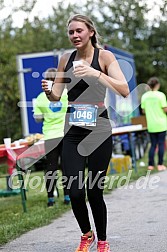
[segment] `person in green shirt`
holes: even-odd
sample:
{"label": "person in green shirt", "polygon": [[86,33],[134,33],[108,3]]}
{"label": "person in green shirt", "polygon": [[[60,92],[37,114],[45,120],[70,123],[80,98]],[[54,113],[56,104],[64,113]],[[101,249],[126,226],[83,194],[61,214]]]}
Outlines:
{"label": "person in green shirt", "polygon": [[151,145],[149,152],[148,169],[153,171],[154,167],[154,157],[156,148],[158,145],[158,164],[157,168],[159,171],[166,170],[166,168],[164,164],[163,166],[163,161],[165,150],[165,142],[167,127],[167,103],[165,94],[159,91],[160,85],[158,78],[154,77],[153,77],[148,80],[148,84],[150,88],[150,90],[142,95],[141,102],[141,107],[144,114],[145,112],[147,122],[147,126],[150,137]]}
{"label": "person in green shirt", "polygon": [[[34,118],[36,122],[43,122],[42,132],[43,132],[45,143],[45,148],[47,165],[45,173],[46,187],[48,198],[48,204],[47,202],[48,207],[53,206],[55,202],[54,197],[54,189],[56,185],[57,172],[59,163],[59,159],[61,161],[62,175],[64,175],[64,172],[62,164],[62,152],[63,142],[62,140],[64,136],[64,129],[65,117],[67,109],[68,104],[67,95],[67,90],[65,89],[62,96],[60,101],[58,107],[54,107],[55,104],[50,102],[46,96],[44,92],[39,94],[35,101],[34,112]],[[45,79],[48,80],[54,81],[56,74],[56,68],[48,68],[45,73]],[[68,190],[66,188],[66,183],[64,183],[64,203],[69,205],[70,201]]]}

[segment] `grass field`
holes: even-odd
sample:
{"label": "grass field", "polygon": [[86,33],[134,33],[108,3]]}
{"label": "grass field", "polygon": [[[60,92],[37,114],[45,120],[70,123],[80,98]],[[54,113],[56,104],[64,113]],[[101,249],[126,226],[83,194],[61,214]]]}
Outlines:
{"label": "grass field", "polygon": [[[63,200],[63,192],[64,191],[60,190],[60,197],[56,199],[56,205],[52,208],[48,208],[46,205],[47,202],[46,197],[46,190],[41,190],[42,186],[43,178],[43,172],[32,172],[29,178],[29,182],[31,179],[31,187],[33,185],[32,181],[35,181],[34,178],[36,176],[41,179],[41,183],[38,187],[33,189],[28,187],[27,196],[27,213],[24,213],[21,202],[21,198],[20,194],[16,196],[6,197],[1,197],[0,200],[0,246],[14,239],[24,233],[30,230],[46,225],[50,223],[55,219],[61,216],[62,214],[70,209],[70,206],[64,205]],[[142,160],[137,161],[137,168],[138,166],[137,172],[133,171],[130,178],[130,182],[136,180],[142,176],[145,176],[147,173],[147,166],[141,167],[139,166],[139,162],[143,161],[147,165],[147,154]],[[0,189],[5,189],[6,185],[5,179],[0,179]],[[117,187],[118,184],[116,180],[115,182],[110,190],[105,189],[105,193],[111,193],[112,190]],[[126,173],[122,174],[119,174],[119,177],[125,176],[128,174]],[[17,179],[16,177],[13,184],[17,183]],[[0,170],[3,171],[2,166]],[[124,182],[123,180],[121,186],[122,186]]]}
{"label": "grass field", "polygon": [[[56,198],[56,202],[55,207],[49,208],[46,206],[47,202],[46,193],[44,189],[41,193],[41,185],[35,189],[30,189],[28,186],[27,197],[27,213],[24,213],[23,211],[20,194],[16,196],[4,197],[0,197],[0,245],[4,244],[9,241],[34,228],[49,224],[53,220],[59,217],[65,212],[70,209],[70,206],[64,205],[63,200],[62,190],[60,190],[60,197]],[[36,176],[41,177],[41,182],[43,178],[43,172],[34,172],[30,175],[29,180],[30,180]],[[5,179],[1,179],[0,187],[4,189],[6,188],[6,183]]]}

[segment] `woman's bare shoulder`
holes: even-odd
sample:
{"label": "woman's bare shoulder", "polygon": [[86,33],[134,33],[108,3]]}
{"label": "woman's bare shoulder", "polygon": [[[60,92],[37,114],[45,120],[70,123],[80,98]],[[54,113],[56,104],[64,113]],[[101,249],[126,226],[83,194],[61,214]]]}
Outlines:
{"label": "woman's bare shoulder", "polygon": [[105,61],[109,61],[107,60],[111,61],[114,61],[115,60],[115,56],[114,55],[111,51],[103,49],[101,49],[100,52],[100,58]]}
{"label": "woman's bare shoulder", "polygon": [[102,49],[100,49],[99,54],[99,62],[102,70],[107,73],[109,71],[107,70],[108,68],[111,64],[111,63],[115,61],[116,59],[113,53],[108,50]]}
{"label": "woman's bare shoulder", "polygon": [[65,66],[67,63],[73,51],[72,50],[69,52],[67,52],[62,55],[60,59],[60,62]]}

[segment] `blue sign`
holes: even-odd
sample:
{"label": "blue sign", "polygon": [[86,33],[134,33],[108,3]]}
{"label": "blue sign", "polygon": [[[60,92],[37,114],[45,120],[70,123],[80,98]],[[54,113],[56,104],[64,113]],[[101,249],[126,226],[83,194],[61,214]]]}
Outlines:
{"label": "blue sign", "polygon": [[[116,126],[126,125],[131,123],[130,121],[131,117],[134,117],[139,115],[139,108],[135,109],[133,109],[133,105],[135,108],[135,104],[134,101],[131,101],[131,104],[122,104],[122,99],[120,102],[119,98],[120,97],[113,92],[114,91],[109,90],[108,89],[107,98],[109,109],[108,108],[109,113],[109,116],[114,122]],[[130,91],[134,91],[132,90],[135,89],[137,85],[136,80],[136,74],[135,63],[133,54],[105,44],[104,49],[108,50],[112,52],[116,58],[119,64],[121,69],[124,74],[129,86]],[[129,107],[129,111],[133,111],[132,112],[128,114],[128,110],[124,113],[129,115],[127,116],[123,116],[123,111],[128,109],[127,108]],[[136,97],[133,96],[134,100],[137,101],[138,97],[137,98],[137,93],[135,93]]]}
{"label": "blue sign", "polygon": [[31,54],[19,55],[17,57],[18,70],[19,78],[19,84],[21,101],[20,103],[21,109],[22,123],[23,131],[23,135],[26,136],[30,134],[38,133],[42,133],[42,123],[36,123],[33,117],[33,103],[35,99],[42,91],[41,85],[41,81],[44,77],[44,74],[47,68],[51,68],[53,67],[57,68],[58,62],[58,54],[55,55],[53,50],[52,52],[35,53]]}

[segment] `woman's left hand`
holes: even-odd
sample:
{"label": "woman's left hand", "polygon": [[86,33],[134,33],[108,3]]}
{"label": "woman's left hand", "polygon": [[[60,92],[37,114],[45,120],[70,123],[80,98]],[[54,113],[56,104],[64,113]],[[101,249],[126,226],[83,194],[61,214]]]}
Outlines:
{"label": "woman's left hand", "polygon": [[74,70],[73,71],[74,76],[78,78],[89,77],[98,78],[99,74],[99,71],[85,64],[80,65],[76,66]]}

